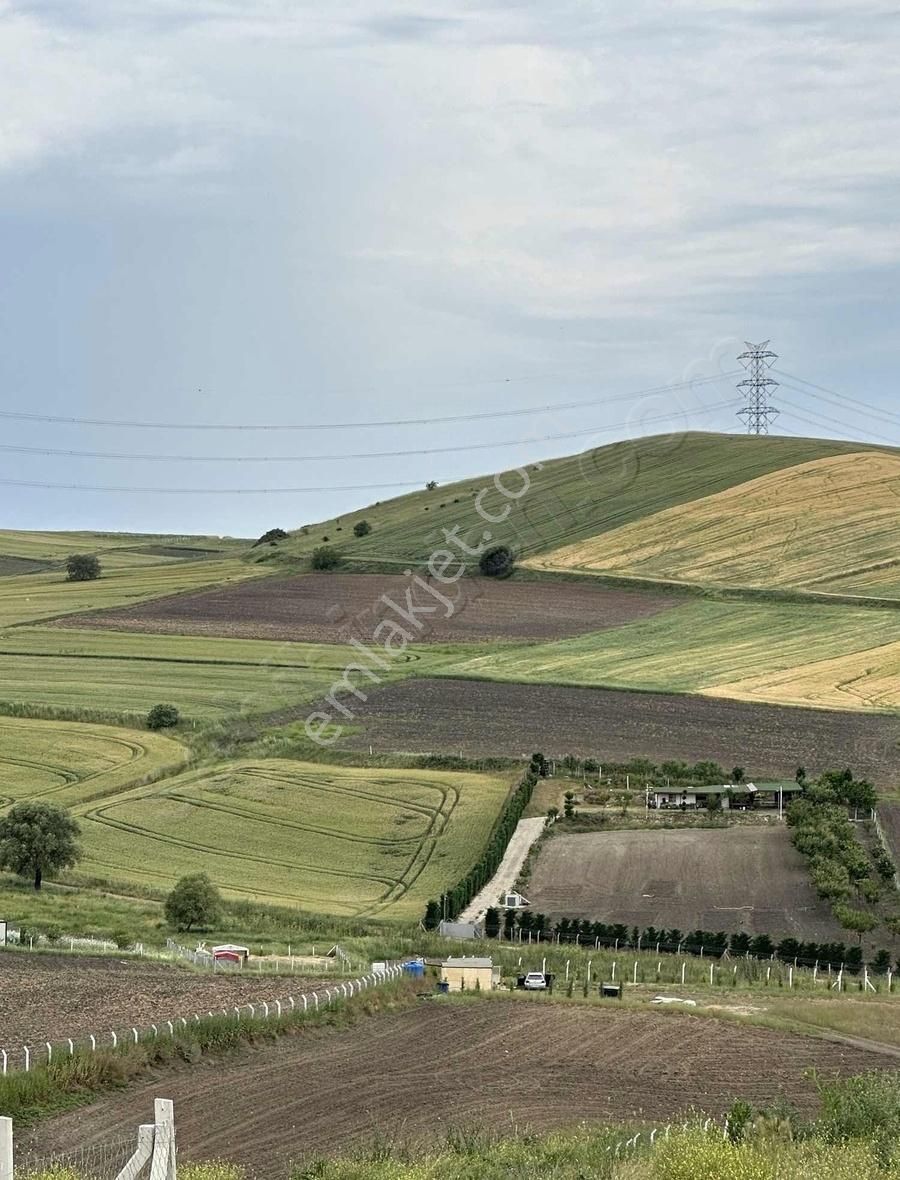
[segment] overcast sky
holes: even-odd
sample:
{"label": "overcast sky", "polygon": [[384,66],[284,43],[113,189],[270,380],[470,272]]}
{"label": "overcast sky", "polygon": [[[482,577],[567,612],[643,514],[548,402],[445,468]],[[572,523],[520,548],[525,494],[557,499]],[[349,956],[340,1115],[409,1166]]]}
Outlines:
{"label": "overcast sky", "polygon": [[[900,17],[893,1],[791,0],[554,0],[392,4],[279,0],[0,0],[0,409],[7,412],[176,423],[296,424],[442,416],[597,399],[592,407],[481,422],[310,432],[190,431],[75,425],[0,418],[0,444],[40,449],[193,456],[314,456],[276,463],[140,461],[0,452],[5,480],[141,488],[276,488],[411,483],[469,475],[674,426],[740,431],[732,376],[679,393],[625,400],[623,394],[733,370],[742,341],[771,338],[783,369],[895,415],[900,212]],[[155,530],[255,535],[274,525],[290,528],[387,495],[387,491],[199,495],[6,486],[0,527]],[[775,431],[900,442],[900,425],[854,404],[784,389],[794,417],[782,416]],[[316,459],[316,455],[485,444],[497,449],[376,459]],[[581,438],[541,441],[546,435],[579,431]]]}

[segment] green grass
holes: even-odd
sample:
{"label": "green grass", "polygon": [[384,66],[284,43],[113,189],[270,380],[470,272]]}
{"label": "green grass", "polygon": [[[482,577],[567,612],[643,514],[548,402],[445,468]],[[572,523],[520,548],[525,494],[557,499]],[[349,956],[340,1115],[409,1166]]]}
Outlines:
{"label": "green grass", "polygon": [[[486,527],[492,530],[494,540],[513,544],[521,556],[543,552],[608,531],[661,510],[718,492],[747,480],[814,459],[870,449],[861,444],[821,440],[694,433],[672,436],[658,436],[611,444],[586,453],[547,461],[540,472],[529,467],[531,486],[503,523],[487,525],[475,511],[474,498],[483,487],[492,489],[481,504],[494,517],[510,502],[493,489],[491,474],[398,497],[310,526],[307,534],[293,533],[290,540],[260,554],[268,561],[306,556],[327,537],[352,562],[405,564],[423,561],[444,544],[440,529],[460,526],[460,534],[477,541]],[[365,518],[373,528],[367,537],[353,538],[353,524]],[[522,481],[511,476],[507,487],[518,491]]]}
{"label": "green grass", "polygon": [[70,806],[109,795],[170,771],[182,768],[187,761],[188,753],[179,743],[156,734],[90,724],[0,717],[0,806],[24,799],[38,799]]}
{"label": "green grass", "polygon": [[83,531],[56,532],[46,531],[0,530],[0,553],[40,561],[64,561],[70,554],[86,552],[120,560],[124,559],[123,551],[136,550],[159,546],[238,553],[246,549],[246,541],[201,535],[132,534]]}
{"label": "green grass", "polygon": [[[717,601],[704,599],[685,602],[670,611],[615,629],[548,643],[531,645],[468,658],[437,669],[437,674],[500,680],[688,692],[711,690],[748,678],[799,671],[808,665],[858,652],[870,652],[900,639],[900,613],[859,607]],[[789,675],[779,697],[777,693],[767,699],[791,701]],[[878,706],[900,705],[900,693],[894,703],[880,695]],[[864,694],[857,705],[867,706]]]}
{"label": "green grass", "polygon": [[[76,716],[87,707],[93,716],[129,723],[141,722],[150,708],[158,702],[174,703],[186,722],[206,721],[277,710],[316,700],[326,694],[355,654],[346,646],[265,641],[20,627],[0,631],[0,712],[19,705]],[[435,647],[407,653],[384,678],[395,679],[414,672],[425,675],[458,658],[466,648]]]}
{"label": "green grass", "polygon": [[382,916],[398,920],[418,918],[426,902],[456,880],[476,860],[511,784],[509,776],[332,767],[274,759],[236,762],[190,772],[141,789],[74,809],[82,825],[85,856],[79,870],[92,876],[168,889],[184,873],[202,870],[230,894],[342,916]]}

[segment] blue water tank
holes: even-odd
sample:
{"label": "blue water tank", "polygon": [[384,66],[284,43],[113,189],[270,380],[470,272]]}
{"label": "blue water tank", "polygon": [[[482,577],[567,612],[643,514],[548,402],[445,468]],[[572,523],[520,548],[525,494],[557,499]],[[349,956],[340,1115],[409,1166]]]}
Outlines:
{"label": "blue water tank", "polygon": [[419,960],[412,960],[403,963],[402,967],[404,972],[411,975],[421,977],[425,975],[425,965],[423,961]]}

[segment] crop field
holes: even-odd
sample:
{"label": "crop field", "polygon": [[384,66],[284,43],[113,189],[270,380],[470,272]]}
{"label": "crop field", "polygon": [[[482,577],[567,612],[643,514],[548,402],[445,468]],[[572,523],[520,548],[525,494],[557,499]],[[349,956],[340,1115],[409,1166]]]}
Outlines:
{"label": "crop field", "polygon": [[[398,575],[315,574],[302,576],[265,578],[203,593],[167,598],[94,616],[64,620],[64,626],[109,628],[120,631],[205,635],[323,643],[347,642],[352,636],[370,644],[380,618],[399,617],[381,601],[386,596],[402,607],[410,580]],[[436,587],[447,591],[451,607],[420,589],[414,592],[414,602],[420,609],[421,634],[414,624],[407,624],[419,643],[449,643],[511,639],[543,639],[609,628],[667,611],[675,600],[651,591],[614,590],[589,584],[524,582],[468,578],[451,587]]]}
{"label": "crop field", "polygon": [[900,497],[900,458],[895,453],[866,451],[815,460],[790,467],[663,511],[532,560],[531,564],[546,568],[592,570],[716,585],[807,587],[824,590],[838,577],[895,562],[900,533],[897,505]]}
{"label": "crop field", "polygon": [[204,1015],[211,1008],[231,1007],[260,999],[268,1001],[283,999],[299,986],[306,989],[312,981],[245,973],[200,973],[181,966],[150,961],[9,951],[0,953],[0,1049],[101,1033],[106,1037],[114,1028],[121,1034],[133,1025],[142,1027],[183,1016],[189,1019],[195,1012]]}
{"label": "crop field", "polygon": [[[269,642],[134,635],[95,631],[71,631],[54,628],[13,628],[0,633],[0,701],[5,705],[31,705],[66,710],[88,709],[111,720],[142,721],[150,707],[162,701],[174,704],[188,721],[278,710],[315,700],[327,692],[350,658],[347,648]],[[397,676],[418,665],[413,655],[397,662]]]}
{"label": "crop field", "polygon": [[358,728],[341,739],[348,747],[382,752],[442,750],[476,756],[502,755],[527,758],[536,748],[553,757],[569,753],[611,762],[643,757],[656,761],[712,759],[727,767],[743,764],[753,776],[792,777],[798,765],[804,765],[812,776],[832,767],[850,766],[884,789],[900,786],[900,721],[895,716],[784,707],[696,696],[438,678],[419,678],[374,689],[354,720]]}
{"label": "crop field", "polygon": [[781,1099],[809,1113],[818,1107],[813,1070],[827,1077],[895,1067],[895,1057],[788,1033],[684,1014],[586,1008],[579,1006],[498,998],[494,1000],[436,1001],[370,1019],[340,1033],[312,1030],[260,1052],[246,1052],[227,1063],[210,1058],[189,1070],[168,1070],[145,1082],[37,1126],[30,1146],[39,1155],[65,1149],[73,1140],[87,1147],[110,1140],[145,1119],[155,1095],[163,1092],[175,1101],[181,1160],[230,1158],[262,1178],[286,1175],[290,1161],[315,1153],[335,1153],[358,1143],[441,1140],[452,1129],[508,1131],[511,1126],[537,1131],[589,1122],[632,1120],[667,1123],[691,1107],[719,1116],[739,1097],[762,1109]]}
{"label": "crop field", "polygon": [[403,919],[418,917],[427,900],[454,882],[477,858],[510,787],[508,778],[441,772],[326,767],[276,759],[234,762],[195,771],[75,809],[83,830],[85,856],[80,868],[95,877],[169,888],[181,874],[205,870],[217,885],[232,894],[338,915],[375,915]]}
{"label": "crop field", "polygon": [[246,548],[247,542],[228,538],[179,535],[110,533],[79,531],[42,532],[37,531],[0,530],[0,554],[40,561],[60,562],[73,553],[95,553],[102,559],[123,560],[127,551],[139,552],[157,549],[170,550],[177,554],[205,555],[210,553],[241,552]]}
{"label": "crop field", "polygon": [[156,734],[82,723],[43,721],[0,716],[0,807],[19,800],[38,798],[68,806],[99,798],[140,781],[146,775],[168,768],[176,769],[185,764],[187,753],[178,743]]}
{"label": "crop field", "polygon": [[[490,475],[393,498],[335,519],[310,525],[307,532],[296,532],[277,551],[302,556],[327,540],[351,561],[380,561],[404,566],[424,561],[443,544],[442,530],[459,528],[461,537],[480,538],[486,520],[476,512],[475,499],[482,492],[481,506],[495,520],[488,525],[494,542],[510,543],[520,555],[546,552],[602,534],[665,509],[708,496],[775,471],[828,456],[866,451],[864,444],[770,436],[763,442],[749,436],[681,432],[610,444],[576,455],[550,460],[527,469],[530,484],[517,501],[505,498],[495,489]],[[353,537],[353,523],[364,518],[373,530],[361,539]],[[523,477],[510,473],[504,483],[514,494],[522,491]]]}
{"label": "crop field", "polygon": [[772,824],[700,830],[634,830],[552,836],[542,847],[530,877],[528,896],[534,910],[556,918],[566,916],[645,927],[769,934],[774,938],[794,937],[802,941],[843,941],[847,936],[832,916],[829,904],[819,899],[810,882],[803,857],[792,846],[788,829]]}
{"label": "crop field", "polygon": [[260,576],[260,569],[232,557],[192,561],[160,558],[145,554],[118,555],[103,559],[103,573],[99,580],[67,583],[62,569],[0,578],[0,627],[54,618],[65,615],[133,604],[147,599]]}
{"label": "crop field", "polygon": [[719,696],[766,700],[776,703],[873,710],[900,708],[900,681],[894,676],[900,641],[900,611],[834,605],[756,603],[691,600],[659,614],[611,630],[547,643],[501,649],[448,664],[440,673],[445,675],[585,686],[636,688],[675,692],[709,692]]}

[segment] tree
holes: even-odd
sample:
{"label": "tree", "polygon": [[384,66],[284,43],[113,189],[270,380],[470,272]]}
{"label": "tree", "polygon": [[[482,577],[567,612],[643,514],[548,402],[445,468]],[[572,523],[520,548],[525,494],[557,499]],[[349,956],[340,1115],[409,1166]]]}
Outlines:
{"label": "tree", "polygon": [[435,930],[441,922],[441,907],[439,902],[435,900],[431,900],[427,903],[424,921],[425,930]]}
{"label": "tree", "polygon": [[844,905],[835,905],[834,911],[835,916],[842,927],[857,934],[858,940],[861,946],[863,934],[870,932],[878,925],[878,921],[873,914]]}
{"label": "tree", "polygon": [[629,807],[633,799],[633,793],[628,790],[621,793],[622,816],[626,815]]}
{"label": "tree", "polygon": [[172,704],[157,704],[149,711],[146,722],[147,728],[151,730],[158,730],[176,726],[180,719],[179,710]]}
{"label": "tree", "polygon": [[505,545],[496,545],[484,550],[479,559],[479,571],[484,577],[501,578],[509,577],[514,571],[514,556],[511,549]]}
{"label": "tree", "polygon": [[75,554],[66,558],[67,581],[74,582],[80,582],[94,580],[100,577],[102,570],[101,563],[95,555]]}
{"label": "tree", "polygon": [[548,808],[546,815],[548,826],[553,824],[558,819],[559,813],[559,809],[553,805],[552,807]]}
{"label": "tree", "polygon": [[433,480],[429,480],[425,486],[428,491],[435,490],[438,486],[437,481]]}
{"label": "tree", "polygon": [[281,540],[287,539],[289,535],[286,531],[280,528],[273,528],[261,535],[252,547],[257,547],[266,544],[274,544]]}
{"label": "tree", "polygon": [[335,550],[327,546],[323,545],[313,550],[311,561],[311,566],[313,570],[322,571],[334,569],[341,564],[341,557]]}
{"label": "tree", "polygon": [[713,793],[707,794],[706,804],[706,808],[709,813],[720,811],[722,808],[722,800],[720,795]]}
{"label": "tree", "polygon": [[166,899],[164,909],[167,922],[176,929],[182,931],[188,931],[193,927],[208,927],[214,925],[220,916],[222,908],[221,895],[205,872],[182,877],[176,884]]}
{"label": "tree", "polygon": [[28,801],[15,804],[6,816],[0,819],[0,866],[33,880],[35,890],[40,890],[44,873],[71,867],[80,859],[81,850],[77,840],[81,828],[64,808],[52,803]]}
{"label": "tree", "polygon": [[795,780],[797,784],[802,785],[806,782],[807,774],[805,767],[801,766],[798,766],[795,773]]}
{"label": "tree", "polygon": [[367,535],[373,530],[367,520],[360,520],[355,523],[353,527],[354,536],[359,538]]}
{"label": "tree", "polygon": [[500,910],[496,907],[490,907],[485,911],[484,928],[485,936],[489,938],[495,938],[499,937],[501,921],[501,915]]}
{"label": "tree", "polygon": [[886,974],[892,968],[892,961],[890,952],[885,949],[880,949],[877,953],[870,964],[874,972],[878,974]]}
{"label": "tree", "polygon": [[576,816],[575,805],[575,794],[571,791],[566,791],[564,798],[564,817],[567,819],[572,819]]}
{"label": "tree", "polygon": [[735,784],[739,784],[744,781],[745,773],[744,768],[738,766],[733,768],[731,775],[732,782]]}

